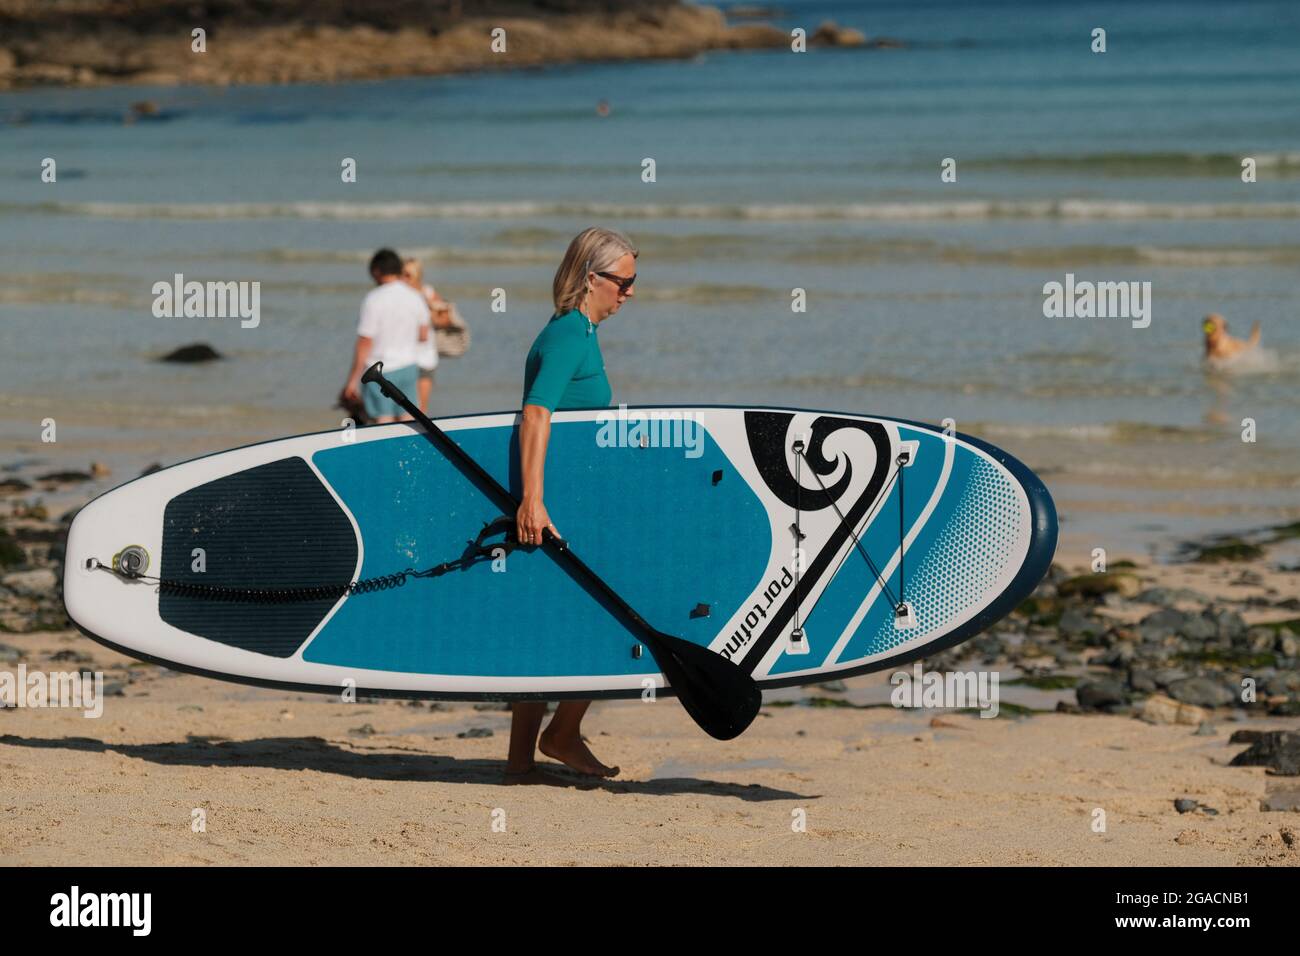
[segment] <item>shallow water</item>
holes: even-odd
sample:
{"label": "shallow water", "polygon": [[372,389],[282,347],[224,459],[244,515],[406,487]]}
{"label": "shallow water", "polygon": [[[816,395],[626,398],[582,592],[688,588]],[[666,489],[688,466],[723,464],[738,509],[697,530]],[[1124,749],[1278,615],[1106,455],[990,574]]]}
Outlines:
{"label": "shallow water", "polygon": [[[1141,551],[1193,534],[1293,519],[1300,479],[1300,311],[1295,276],[1300,257],[1300,163],[1294,94],[1300,75],[1300,16],[1294,4],[971,4],[950,2],[876,4],[786,3],[787,23],[814,26],[825,18],[910,42],[908,50],[725,53],[695,59],[315,87],[40,91],[0,96],[0,132],[9,160],[0,193],[0,457],[42,456],[66,468],[106,459],[123,479],[151,460],[171,462],[238,443],[337,425],[331,405],[346,371],[368,255],[381,244],[417,255],[475,328],[472,352],[440,367],[434,410],[443,414],[518,407],[523,354],[549,311],[549,277],[570,235],[593,221],[625,229],[642,248],[636,298],[600,332],[617,401],[763,404],[859,411],[956,424],[1007,448],[1050,479],[1072,547]],[[1136,329],[1127,318],[1044,319],[1043,286],[1070,273],[1082,280],[1151,282],[1151,326]],[[180,273],[188,279],[261,282],[261,320],[154,318],[152,286]],[[1276,367],[1226,375],[1200,365],[1199,320],[1221,311],[1240,335],[1259,319]],[[206,367],[159,365],[154,357],[190,341],[208,341],[229,359]],[[157,102],[159,115],[128,126],[119,119],[132,101]],[[1088,30],[1107,27],[1110,53],[1088,53]],[[64,423],[55,446],[39,444],[45,417]],[[1258,160],[1259,182],[1240,182],[1241,156]],[[42,158],[58,160],[58,183],[38,182]],[[341,158],[357,159],[358,182],[339,182]],[[958,182],[939,182],[944,157],[957,159]],[[790,312],[794,288],[807,290],[808,312]],[[643,158],[657,161],[657,183],[641,182]],[[1259,440],[1242,442],[1242,419],[1255,420]],[[491,312],[492,289],[505,290],[507,311]]]}

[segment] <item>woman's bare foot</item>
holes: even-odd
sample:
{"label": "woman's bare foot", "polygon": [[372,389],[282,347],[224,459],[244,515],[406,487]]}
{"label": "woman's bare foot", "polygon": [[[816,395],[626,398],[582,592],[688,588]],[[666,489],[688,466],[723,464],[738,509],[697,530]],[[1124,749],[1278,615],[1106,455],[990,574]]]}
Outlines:
{"label": "woman's bare foot", "polygon": [[549,726],[541,735],[538,748],[543,754],[561,762],[572,769],[584,774],[601,777],[613,777],[619,773],[619,768],[605,765],[595,757],[580,736],[566,738],[552,732]]}

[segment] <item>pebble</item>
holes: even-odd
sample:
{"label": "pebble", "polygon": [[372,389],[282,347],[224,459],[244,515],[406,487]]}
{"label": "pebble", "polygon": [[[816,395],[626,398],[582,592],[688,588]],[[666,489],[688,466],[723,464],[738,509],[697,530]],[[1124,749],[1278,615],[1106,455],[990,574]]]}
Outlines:
{"label": "pebble", "polygon": [[159,361],[174,363],[199,363],[219,360],[223,357],[213,348],[205,343],[196,343],[180,347],[161,357]]}
{"label": "pebble", "polygon": [[1175,700],[1167,696],[1156,694],[1141,702],[1138,712],[1139,717],[1149,723],[1179,725],[1205,725],[1209,715],[1205,709]]}
{"label": "pebble", "polygon": [[1080,683],[1076,689],[1076,696],[1079,706],[1084,710],[1107,710],[1129,703],[1126,689],[1120,681],[1111,679],[1100,679]]}
{"label": "pebble", "polygon": [[1195,603],[1204,605],[1209,603],[1208,598],[1199,592],[1190,589],[1182,588],[1152,587],[1141,592],[1134,598],[1138,602],[1167,608],[1179,603]]}
{"label": "pebble", "polygon": [[1264,627],[1253,627],[1248,629],[1243,642],[1252,652],[1259,653],[1266,652],[1273,649],[1276,639],[1276,635],[1273,629]]}
{"label": "pebble", "polygon": [[1096,636],[1102,634],[1106,629],[1106,624],[1094,616],[1079,608],[1071,607],[1065,610],[1061,616],[1058,626],[1061,632],[1068,636]]}
{"label": "pebble", "polygon": [[1128,682],[1130,688],[1135,691],[1149,693],[1156,691],[1159,686],[1155,679],[1154,672],[1149,669],[1140,667],[1130,667]]}
{"label": "pebble", "polygon": [[1219,628],[1214,618],[1205,613],[1186,612],[1170,608],[1165,608],[1148,615],[1139,622],[1139,633],[1144,641],[1158,641],[1174,636],[1203,641],[1217,637]]}
{"label": "pebble", "polygon": [[1226,609],[1206,610],[1203,616],[1213,623],[1217,630],[1217,635],[1220,641],[1232,641],[1244,636],[1248,629],[1244,620],[1238,612]]}
{"label": "pebble", "polygon": [[1117,645],[1092,658],[1092,662],[1097,665],[1117,668],[1127,666],[1137,658],[1138,650],[1130,643],[1125,642]]}
{"label": "pebble", "polygon": [[0,586],[12,593],[22,597],[42,597],[55,592],[58,587],[58,579],[53,570],[46,568],[37,568],[29,570],[15,571],[0,576]]}
{"label": "pebble", "polygon": [[1200,707],[1228,706],[1236,700],[1236,695],[1221,683],[1207,677],[1191,677],[1169,683],[1166,688],[1169,696],[1180,702]]}

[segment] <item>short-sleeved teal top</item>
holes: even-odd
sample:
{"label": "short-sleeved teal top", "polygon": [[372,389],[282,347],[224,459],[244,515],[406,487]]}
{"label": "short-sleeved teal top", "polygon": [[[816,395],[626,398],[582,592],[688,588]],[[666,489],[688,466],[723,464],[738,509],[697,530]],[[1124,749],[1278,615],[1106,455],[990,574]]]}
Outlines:
{"label": "short-sleeved teal top", "polygon": [[577,309],[553,316],[537,336],[528,354],[525,365],[523,405],[539,405],[553,412],[560,408],[609,407],[613,391],[606,375],[595,324]]}

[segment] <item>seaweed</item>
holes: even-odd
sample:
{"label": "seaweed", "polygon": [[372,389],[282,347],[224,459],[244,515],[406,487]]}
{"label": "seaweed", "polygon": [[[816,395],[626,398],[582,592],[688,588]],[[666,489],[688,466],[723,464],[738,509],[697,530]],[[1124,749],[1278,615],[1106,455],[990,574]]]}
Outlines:
{"label": "seaweed", "polygon": [[[1032,708],[1027,706],[999,700],[997,717],[1025,717],[1037,714],[1052,713],[1052,711]],[[961,708],[956,712],[978,715],[982,713],[981,708]]]}
{"label": "seaweed", "polygon": [[1300,521],[1296,521],[1285,525],[1276,526],[1270,529],[1274,533],[1267,543],[1272,544],[1291,539],[1300,538]]}
{"label": "seaweed", "polygon": [[1012,612],[1013,616],[1027,618],[1031,623],[1046,627],[1056,627],[1064,610],[1063,603],[1059,599],[1052,597],[1037,597],[1031,596],[1020,603]]}
{"label": "seaweed", "polygon": [[1213,544],[1197,546],[1195,554],[1191,560],[1198,563],[1216,563],[1248,561],[1264,557],[1265,549],[1259,545],[1248,542],[1240,538],[1230,537]]}
{"label": "seaweed", "polygon": [[1285,620],[1255,623],[1250,626],[1253,628],[1265,628],[1273,631],[1275,635],[1279,633],[1282,628],[1287,628],[1300,635],[1300,618],[1294,618]]}
{"label": "seaweed", "polygon": [[1100,598],[1110,593],[1118,593],[1122,595],[1126,589],[1136,593],[1141,584],[1136,574],[1108,571],[1076,576],[1062,582],[1058,587],[1059,594],[1063,597],[1075,597]]}
{"label": "seaweed", "polygon": [[1020,677],[1012,680],[1000,682],[1005,686],[1026,686],[1042,690],[1060,690],[1071,689],[1077,686],[1079,678],[1073,675],[1059,674],[1051,674],[1049,675]]}
{"label": "seaweed", "polygon": [[1173,660],[1184,663],[1215,665],[1230,668],[1246,668],[1253,669],[1277,667],[1277,656],[1269,652],[1256,652],[1227,648],[1216,648],[1202,651],[1184,651],[1173,655]]}
{"label": "seaweed", "polygon": [[0,568],[6,568],[21,565],[27,560],[23,549],[6,529],[0,527]]}

